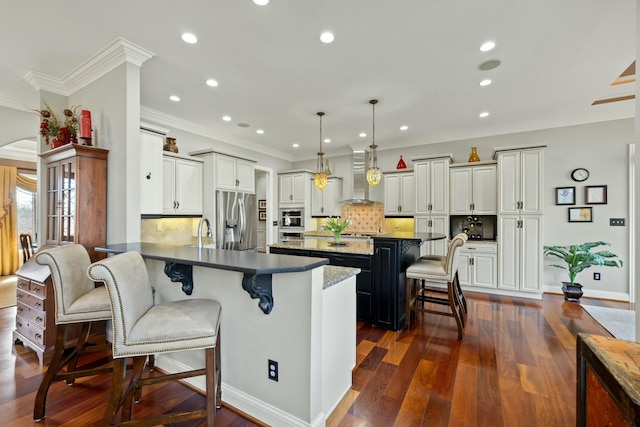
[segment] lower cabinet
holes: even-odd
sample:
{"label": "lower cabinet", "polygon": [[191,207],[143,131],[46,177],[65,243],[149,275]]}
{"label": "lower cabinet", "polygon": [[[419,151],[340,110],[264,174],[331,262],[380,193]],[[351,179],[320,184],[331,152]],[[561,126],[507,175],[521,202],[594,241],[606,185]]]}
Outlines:
{"label": "lower cabinet", "polygon": [[471,286],[489,288],[497,288],[497,247],[496,243],[471,243],[467,241],[460,250],[458,258],[458,273],[461,286]]}
{"label": "lower cabinet", "polygon": [[338,254],[329,252],[319,251],[312,251],[300,249],[277,248],[271,247],[269,252],[275,254],[279,254],[328,258],[331,265],[360,268],[361,272],[356,277],[357,320],[370,324],[374,323],[373,301],[372,266],[372,257],[368,255]]}

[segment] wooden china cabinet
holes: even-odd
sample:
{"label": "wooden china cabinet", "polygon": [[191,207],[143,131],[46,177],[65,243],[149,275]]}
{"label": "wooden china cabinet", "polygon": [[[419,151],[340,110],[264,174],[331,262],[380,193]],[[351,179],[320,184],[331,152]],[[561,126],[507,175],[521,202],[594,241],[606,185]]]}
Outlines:
{"label": "wooden china cabinet", "polygon": [[[92,262],[104,258],[106,254],[95,252],[94,247],[106,245],[106,202],[107,162],[108,150],[75,144],[68,144],[41,154],[46,163],[46,240],[43,248],[78,243],[86,247]],[[52,283],[48,267],[38,265],[33,257],[18,270],[17,306],[16,327],[14,334],[15,344],[23,344],[35,351],[41,364],[49,364],[55,340],[55,303]],[[79,334],[79,329],[67,333],[67,344],[72,345]]]}

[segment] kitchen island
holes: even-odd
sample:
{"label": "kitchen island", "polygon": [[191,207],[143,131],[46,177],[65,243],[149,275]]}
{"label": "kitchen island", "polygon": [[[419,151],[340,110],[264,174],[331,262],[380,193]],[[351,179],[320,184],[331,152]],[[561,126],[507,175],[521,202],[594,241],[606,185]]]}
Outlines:
{"label": "kitchen island", "polygon": [[314,238],[301,241],[287,242],[271,245],[269,249],[271,253],[328,258],[331,265],[348,266],[360,268],[361,272],[356,278],[357,319],[375,326],[398,331],[404,329],[406,313],[406,269],[420,257],[420,246],[427,241],[445,239],[446,235],[437,233],[396,232],[378,235],[359,241],[349,241],[342,245],[333,245],[331,239],[325,240]]}
{"label": "kitchen island", "polygon": [[[356,361],[355,276],[359,269],[327,267],[328,260],[321,258],[300,257],[145,243],[106,245],[96,250],[111,253],[137,251],[143,256],[155,291],[155,301],[160,303],[188,298],[210,298],[218,300],[222,307],[221,331],[222,401],[270,426],[324,426],[327,418],[353,383],[351,373]],[[193,351],[158,356],[155,361],[159,367],[171,373],[204,366],[204,351]],[[268,377],[268,360],[278,362],[278,381]],[[191,384],[204,391],[204,378],[197,378]],[[191,285],[185,287],[184,276],[190,276]]]}

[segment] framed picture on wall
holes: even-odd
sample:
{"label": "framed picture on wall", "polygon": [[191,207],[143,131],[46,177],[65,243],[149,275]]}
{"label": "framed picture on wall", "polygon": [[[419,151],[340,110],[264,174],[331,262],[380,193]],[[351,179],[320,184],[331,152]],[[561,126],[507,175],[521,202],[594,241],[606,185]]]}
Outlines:
{"label": "framed picture on wall", "polygon": [[592,207],[575,207],[573,208],[568,208],[568,222],[593,222],[592,213]]}
{"label": "framed picture on wall", "polygon": [[603,185],[599,186],[585,186],[585,204],[607,204],[607,185]]}
{"label": "framed picture on wall", "polygon": [[262,221],[266,221],[267,219],[267,212],[265,211],[259,211],[259,220]]}
{"label": "framed picture on wall", "polygon": [[555,205],[576,205],[576,187],[558,187],[555,189],[556,193]]}
{"label": "framed picture on wall", "polygon": [[258,204],[258,208],[261,210],[266,210],[267,208],[267,204],[266,200],[259,200]]}

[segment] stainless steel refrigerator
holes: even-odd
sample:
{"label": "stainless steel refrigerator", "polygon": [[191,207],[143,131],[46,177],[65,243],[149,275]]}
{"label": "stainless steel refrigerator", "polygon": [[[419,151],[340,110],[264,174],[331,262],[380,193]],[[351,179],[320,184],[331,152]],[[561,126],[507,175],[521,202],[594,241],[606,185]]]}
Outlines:
{"label": "stainless steel refrigerator", "polygon": [[255,250],[257,246],[257,210],[255,200],[255,195],[245,193],[217,190],[216,195],[216,246],[218,249],[241,250]]}

